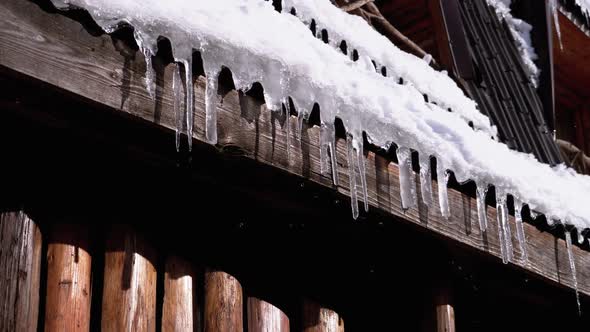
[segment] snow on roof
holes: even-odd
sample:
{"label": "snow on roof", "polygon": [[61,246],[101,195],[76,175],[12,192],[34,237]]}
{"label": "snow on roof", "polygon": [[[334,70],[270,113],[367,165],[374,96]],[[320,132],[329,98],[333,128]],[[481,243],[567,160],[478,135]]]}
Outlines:
{"label": "snow on roof", "polygon": [[586,18],[587,21],[590,26],[590,0],[575,0],[576,5],[579,7]]}
{"label": "snow on roof", "polygon": [[[586,203],[590,192],[590,177],[581,175],[561,165],[553,168],[536,160],[534,156],[510,150],[507,146],[492,140],[486,130],[472,130],[456,113],[485,125],[487,118],[473,114],[473,106],[445,75],[428,68],[425,63],[392,47],[387,39],[374,36],[360,20],[341,15],[329,7],[329,0],[301,1],[285,0],[286,4],[297,5],[298,14],[317,18],[319,23],[338,31],[332,34],[347,40],[358,49],[380,63],[390,66],[397,75],[407,77],[411,83],[401,84],[377,73],[367,61],[354,62],[331,46],[314,37],[307,26],[286,10],[279,13],[265,0],[67,0],[53,0],[58,7],[65,8],[70,4],[87,10],[106,31],[111,31],[122,21],[134,26],[137,43],[149,61],[156,52],[156,40],[161,36],[170,38],[175,60],[191,67],[192,49],[201,51],[207,78],[206,99],[206,135],[210,142],[216,143],[215,100],[217,78],[222,66],[231,69],[237,89],[246,89],[256,82],[262,83],[268,108],[278,110],[291,98],[300,115],[309,115],[315,102],[320,104],[322,165],[329,165],[327,151],[334,152],[334,122],[336,117],[341,119],[347,131],[351,175],[357,167],[360,174],[364,174],[364,158],[362,154],[362,136],[363,130],[375,145],[386,147],[395,141],[400,164],[402,202],[405,208],[416,204],[416,191],[412,186],[410,148],[420,154],[421,178],[430,181],[429,157],[436,156],[438,180],[446,184],[447,170],[452,170],[459,182],[474,180],[478,188],[478,202],[481,208],[488,184],[495,186],[500,210],[506,211],[506,195],[512,195],[518,207],[523,203],[547,216],[549,220],[557,220],[584,229],[590,227],[590,204]],[[192,134],[192,84],[187,84],[187,131]],[[439,199],[443,215],[448,215],[445,185],[439,187]],[[453,105],[455,113],[450,113],[433,103],[426,102],[423,95],[426,91],[444,107]],[[352,205],[357,215],[356,182],[354,175],[351,182]],[[366,182],[362,176],[360,185],[366,205]],[[431,203],[427,190],[422,190],[424,202]],[[485,229],[485,213],[480,213],[481,227]],[[187,80],[192,81],[191,70],[186,70]]]}

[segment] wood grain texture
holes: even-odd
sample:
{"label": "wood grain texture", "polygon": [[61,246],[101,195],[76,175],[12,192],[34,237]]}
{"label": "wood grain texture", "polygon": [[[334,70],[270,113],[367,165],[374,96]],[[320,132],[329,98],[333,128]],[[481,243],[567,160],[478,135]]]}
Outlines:
{"label": "wood grain texture", "polygon": [[[143,82],[145,63],[139,54],[130,57],[127,53],[118,51],[112,38],[107,35],[94,36],[88,33],[80,23],[62,15],[46,13],[36,5],[26,1],[9,0],[0,3],[0,66],[50,84],[116,110],[173,130],[175,123],[172,98],[172,66],[157,69],[157,97],[155,103],[147,94]],[[240,156],[254,159],[261,163],[271,165],[328,187],[346,195],[349,191],[345,144],[343,140],[337,141],[337,159],[341,185],[334,189],[329,175],[321,175],[319,161],[319,127],[304,127],[301,141],[295,138],[296,119],[291,117],[285,125],[276,113],[270,112],[256,100],[232,90],[221,96],[218,111],[218,148],[222,151],[239,151]],[[403,220],[493,256],[499,261],[500,253],[495,208],[487,207],[489,230],[484,234],[477,228],[477,212],[475,198],[449,189],[451,216],[448,220],[441,216],[437,204],[430,209],[421,203],[417,207],[407,210],[401,208],[397,165],[381,156],[368,152],[366,162],[366,170],[370,205],[392,215],[391,221]],[[515,260],[511,265],[570,288],[573,284],[564,241],[527,223],[525,229],[529,261],[525,263],[514,238]],[[204,101],[205,79],[199,76],[195,81],[194,139],[204,143],[205,112]],[[590,294],[590,269],[578,268],[579,290],[585,294]],[[590,266],[590,254],[576,246],[574,250],[576,264],[580,267]],[[286,125],[290,126],[291,138],[286,139]],[[511,216],[512,235],[516,234],[514,221]],[[290,142],[290,154],[286,153],[286,142]],[[436,184],[433,180],[433,192],[437,193]],[[416,180],[418,193],[421,185]]]}
{"label": "wood grain texture", "polygon": [[88,250],[89,244],[89,236],[87,226],[67,224],[55,224],[49,234],[47,258],[47,274],[45,322],[45,331],[90,331],[91,280],[91,264],[92,260]]}
{"label": "wood grain texture", "polygon": [[454,308],[452,300],[452,291],[449,282],[441,282],[437,288],[435,297],[436,313],[436,322],[437,332],[455,332],[455,319]]}
{"label": "wood grain texture", "polygon": [[194,268],[191,263],[176,256],[171,256],[166,259],[165,268],[164,295],[162,321],[162,331],[187,331],[200,330],[198,324],[198,305],[196,288],[197,284],[197,276]]}
{"label": "wood grain texture", "polygon": [[231,332],[239,332],[243,331],[243,301],[242,288],[238,280],[229,274],[222,271],[210,270],[205,271],[205,278],[204,283],[205,287],[204,324],[204,332],[214,332],[218,331]]}
{"label": "wood grain texture", "polygon": [[152,249],[147,245],[144,239],[127,226],[114,226],[107,237],[105,259],[101,327],[101,331],[156,331],[156,270],[154,266],[155,256]]}
{"label": "wood grain texture", "polygon": [[36,331],[38,322],[40,273],[42,242],[41,232],[35,223],[23,212],[8,212],[0,213],[0,331]]}
{"label": "wood grain texture", "polygon": [[247,306],[248,314],[248,332],[289,332],[290,329],[288,316],[278,308],[267,302],[254,297],[249,297]]}
{"label": "wood grain texture", "polygon": [[344,320],[334,311],[324,307],[317,303],[306,299],[303,304],[303,332],[344,332]]}

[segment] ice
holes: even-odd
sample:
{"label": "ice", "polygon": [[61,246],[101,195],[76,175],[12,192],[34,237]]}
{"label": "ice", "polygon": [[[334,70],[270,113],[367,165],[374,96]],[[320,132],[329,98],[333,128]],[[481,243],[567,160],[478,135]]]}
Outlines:
{"label": "ice", "polygon": [[206,71],[206,84],[205,95],[206,115],[205,119],[206,127],[205,133],[206,139],[210,144],[217,144],[217,102],[218,80],[219,71],[214,70]]}
{"label": "ice", "polygon": [[411,150],[405,147],[398,147],[396,154],[398,159],[399,167],[399,171],[400,191],[402,207],[403,209],[407,209],[411,208],[415,206],[417,202],[417,197],[415,179],[414,174],[412,169],[412,165]]}
{"label": "ice", "polygon": [[432,188],[432,181],[430,165],[430,156],[422,154],[419,154],[420,172],[421,192],[422,200],[426,206],[431,207],[433,199]]}
{"label": "ice", "polygon": [[[327,174],[330,169],[332,174],[333,183],[337,186],[339,182],[338,175],[338,169],[336,161],[336,147],[335,142],[336,138],[335,133],[335,129],[334,125],[330,123],[326,123],[322,122],[320,128],[320,165],[322,174]],[[359,159],[359,165],[362,165],[364,168],[364,161],[361,163],[362,160]],[[367,181],[364,179],[363,183]],[[331,168],[327,165],[330,164]]]}
{"label": "ice", "polygon": [[193,111],[194,95],[194,89],[192,71],[192,58],[183,61],[185,70],[186,99],[185,107],[186,117],[186,128],[188,147],[189,151],[192,151],[192,145],[193,127],[194,121],[193,119],[194,115]]}
{"label": "ice", "polygon": [[528,256],[526,238],[522,217],[522,202],[518,198],[514,197],[514,211],[516,227],[518,243],[519,243],[519,248],[522,255],[522,259],[525,264],[528,262]]}
{"label": "ice", "polygon": [[180,142],[181,134],[183,130],[183,104],[183,88],[180,73],[180,63],[174,63],[173,80],[174,107],[176,124],[175,136],[176,149],[178,153],[180,150]]}
{"label": "ice", "polygon": [[359,147],[356,149],[357,161],[358,166],[361,179],[361,188],[363,195],[363,199],[365,212],[368,212],[369,209],[368,192],[366,176],[365,157],[364,159],[362,143],[358,143]]}
{"label": "ice", "polygon": [[151,98],[155,100],[155,73],[152,62],[152,57],[155,56],[157,49],[157,44],[156,40],[150,37],[150,35],[143,34],[140,30],[134,30],[134,38],[140,50],[144,56],[146,64],[146,71],[144,81],[145,81],[146,89]]}
{"label": "ice", "polygon": [[497,216],[498,226],[499,240],[501,248],[502,259],[505,264],[513,260],[513,251],[511,229],[509,224],[508,211],[506,201],[506,196],[505,192],[500,189],[496,187],[496,200]]}
{"label": "ice", "polygon": [[449,174],[442,161],[441,158],[437,158],[437,177],[438,193],[439,203],[441,214],[444,218],[450,218],[450,211],[448,199],[448,193],[447,186]]}
{"label": "ice", "polygon": [[577,273],[575,263],[575,258],[573,254],[571,236],[569,229],[565,229],[565,237],[569,263],[576,296],[576,300],[578,309],[578,313],[581,317],[581,307],[578,288]]}
{"label": "ice", "polygon": [[286,118],[285,123],[286,147],[287,162],[290,163],[291,146],[290,139],[291,141],[290,124],[291,113],[290,110],[290,104],[288,99],[287,98],[284,102],[285,110],[285,114]]}
{"label": "ice", "polygon": [[476,186],[476,199],[478,215],[478,221],[480,229],[482,233],[487,231],[487,219],[486,204],[485,200],[488,188],[488,185],[477,183]]}
{"label": "ice", "polygon": [[352,136],[348,133],[346,140],[347,146],[348,168],[349,173],[351,205],[352,209],[353,218],[357,219],[359,215],[358,201],[357,196],[357,185],[356,181],[355,160],[355,153],[353,145],[353,140]]}

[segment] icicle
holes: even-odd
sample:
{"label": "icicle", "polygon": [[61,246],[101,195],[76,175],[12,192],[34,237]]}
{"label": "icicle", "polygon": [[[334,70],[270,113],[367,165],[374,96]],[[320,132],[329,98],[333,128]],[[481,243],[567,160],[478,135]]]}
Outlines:
{"label": "icicle", "polygon": [[426,206],[430,207],[432,204],[432,187],[430,163],[430,156],[423,154],[419,154],[420,174],[422,200]]}
{"label": "icicle", "polygon": [[432,55],[427,53],[427,54],[424,55],[423,59],[429,66],[430,64],[431,63],[433,59]]}
{"label": "icicle", "polygon": [[[338,170],[336,162],[335,137],[335,129],[334,124],[322,122],[320,128],[320,160],[321,174],[327,175],[330,168],[328,165],[330,162],[331,166],[332,177],[334,185],[338,185],[339,180],[338,177]],[[363,187],[366,188],[366,177],[362,175],[365,173],[361,171],[361,178]],[[364,168],[364,160],[361,164],[361,159],[358,160],[359,168]]]}
{"label": "icicle", "polygon": [[305,117],[304,113],[302,109],[300,109],[298,110],[297,121],[298,126],[297,129],[297,136],[301,141],[303,129],[303,125]]}
{"label": "icicle", "polygon": [[285,128],[286,132],[286,147],[287,161],[289,164],[290,160],[290,110],[290,104],[288,98],[284,101],[286,112]]}
{"label": "icicle", "polygon": [[175,132],[176,136],[176,149],[178,153],[180,150],[180,139],[183,128],[183,122],[182,124],[183,116],[182,112],[183,108],[183,104],[182,85],[180,73],[180,64],[176,62],[174,66],[173,79],[174,107],[175,114],[176,120],[176,128]]}
{"label": "icicle", "polygon": [[187,57],[183,62],[185,69],[186,93],[186,125],[186,131],[188,138],[188,147],[189,151],[192,151],[193,124],[193,112],[194,90],[192,72],[192,59]]}
{"label": "icicle", "polygon": [[450,211],[448,199],[447,185],[448,181],[449,174],[445,168],[442,162],[441,158],[437,158],[437,182],[438,188],[439,204],[441,211],[441,215],[445,218],[450,218]]}
{"label": "icicle", "polygon": [[[337,156],[336,145],[336,132],[334,126],[334,124],[329,124],[332,133],[331,134],[329,140],[330,158],[331,162],[333,182],[335,186],[339,186],[339,181],[338,168],[336,156]],[[363,165],[364,167],[364,162]]]}
{"label": "icicle", "polygon": [[320,141],[319,145],[320,149],[320,173],[327,176],[329,167],[329,155],[328,151],[329,149],[330,131],[327,125],[323,122],[321,122],[320,127]]}
{"label": "icicle", "polygon": [[146,71],[144,79],[147,91],[151,98],[155,100],[155,73],[152,62],[152,57],[155,56],[156,50],[154,50],[158,47],[152,46],[150,49],[149,45],[155,45],[154,41],[150,39],[147,35],[142,33],[137,29],[134,32],[134,37],[139,48],[141,52],[144,56],[146,65]]}
{"label": "icicle", "polygon": [[476,194],[477,198],[476,198],[478,214],[478,220],[480,229],[482,233],[487,231],[487,218],[485,198],[489,186],[478,183],[476,190]]}
{"label": "icicle", "polygon": [[563,51],[563,47],[560,28],[559,22],[558,7],[557,0],[549,0],[550,10],[551,8],[554,23],[558,39],[561,51],[562,49]]}
{"label": "icicle", "polygon": [[353,139],[351,135],[347,133],[347,152],[349,173],[350,191],[351,201],[351,205],[354,219],[357,219],[359,215],[359,211],[358,204],[357,195],[356,176],[354,162],[354,154]]}
{"label": "icicle", "polygon": [[412,170],[412,165],[411,152],[409,148],[403,147],[399,147],[396,152],[397,157],[399,166],[400,194],[401,195],[402,207],[403,209],[407,209],[411,208],[415,206],[417,202],[417,198],[415,180]]}
{"label": "icicle", "polygon": [[206,79],[207,81],[205,95],[206,112],[205,127],[205,132],[206,140],[211,144],[217,144],[217,102],[218,80],[219,71],[216,69],[214,70],[210,70],[206,72]]}
{"label": "icicle", "polygon": [[521,210],[522,212],[522,203],[514,196],[514,210],[518,243],[519,241],[519,247],[522,254],[522,259],[525,264],[528,262],[528,257],[526,240],[526,236],[524,230],[524,226],[523,224]]}
{"label": "icicle", "polygon": [[508,222],[508,216],[506,202],[506,198],[503,192],[496,187],[496,202],[497,214],[498,228],[499,240],[500,244],[503,263],[506,264],[512,260],[513,255],[512,240],[510,228]]}
{"label": "icicle", "polygon": [[359,171],[361,178],[361,187],[363,195],[363,199],[365,212],[368,212],[369,208],[368,197],[368,191],[367,187],[366,174],[365,159],[363,153],[363,147],[361,142],[359,142],[357,147],[355,147],[357,156],[357,163]]}
{"label": "icicle", "polygon": [[577,274],[575,263],[574,254],[573,256],[572,246],[571,235],[569,230],[565,229],[566,248],[567,248],[569,263],[576,296],[576,300],[578,308],[578,313],[581,317],[581,306],[579,296]]}

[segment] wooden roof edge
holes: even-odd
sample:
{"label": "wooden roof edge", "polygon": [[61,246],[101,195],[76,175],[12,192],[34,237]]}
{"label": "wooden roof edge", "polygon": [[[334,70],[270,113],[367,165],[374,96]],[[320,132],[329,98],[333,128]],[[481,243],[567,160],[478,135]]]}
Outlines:
{"label": "wooden roof edge", "polygon": [[[29,79],[41,81],[107,107],[122,114],[128,114],[171,130],[175,129],[172,83],[172,64],[158,70],[158,84],[157,103],[150,98],[144,86],[145,63],[142,56],[130,56],[118,51],[112,36],[92,34],[80,26],[80,22],[58,13],[49,13],[30,1],[9,0],[0,4],[0,66],[23,75]],[[287,140],[285,128],[273,114],[253,98],[231,91],[223,96],[223,102],[218,105],[219,148],[238,147],[248,158],[279,168],[327,187],[333,187],[330,176],[321,175],[319,159],[319,127],[306,128],[301,141],[296,138],[297,118],[291,117],[288,122],[291,135]],[[475,199],[458,191],[449,189],[451,216],[448,221],[441,216],[437,204],[430,209],[421,202],[416,208],[405,210],[401,207],[399,187],[399,172],[396,164],[379,155],[369,151],[366,162],[369,201],[372,209],[377,208],[391,215],[393,222],[400,219],[488,255],[501,258],[495,208],[487,207],[489,229],[483,235],[477,227],[477,209]],[[553,283],[573,289],[574,283],[570,270],[565,242],[525,222],[525,230],[529,260],[524,263],[516,238],[512,239],[515,250],[513,266]],[[195,141],[205,142],[204,131],[205,118],[204,105],[205,78],[199,77],[195,83]],[[578,287],[581,293],[590,295],[590,270],[583,268],[590,264],[590,253],[575,245],[573,249],[576,264]],[[338,170],[342,184],[333,190],[345,194],[349,192],[345,141],[337,140]],[[516,234],[514,219],[510,217],[512,234]],[[432,181],[433,192],[437,193],[437,183]],[[416,176],[417,191],[420,191],[419,176]],[[290,142],[290,154],[286,152],[286,143]]]}

